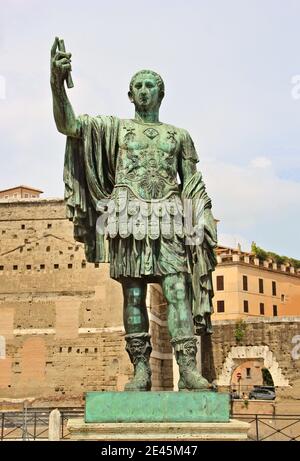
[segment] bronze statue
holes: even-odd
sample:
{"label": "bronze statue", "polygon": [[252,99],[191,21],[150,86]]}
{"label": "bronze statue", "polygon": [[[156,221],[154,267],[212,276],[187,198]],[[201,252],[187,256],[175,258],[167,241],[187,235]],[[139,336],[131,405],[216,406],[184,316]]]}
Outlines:
{"label": "bronze statue", "polygon": [[[150,70],[143,70],[135,74],[131,80],[128,96],[135,107],[135,119],[122,120],[111,116],[75,116],[64,86],[64,81],[70,82],[71,54],[65,52],[63,42],[56,38],[51,51],[51,81],[54,117],[58,131],[67,136],[64,175],[67,216],[73,221],[75,239],[85,244],[86,259],[90,262],[104,262],[110,260],[110,276],[122,284],[124,299],[124,320],[126,349],[134,366],[134,377],[124,388],[128,391],[136,390],[145,391],[151,390],[151,373],[149,362],[151,351],[149,324],[145,301],[147,283],[160,283],[168,306],[168,329],[180,371],[179,390],[208,389],[209,384],[196,368],[196,334],[211,333],[210,315],[212,311],[213,288],[211,274],[217,264],[214,251],[217,241],[215,221],[211,212],[211,202],[206,193],[201,173],[196,170],[198,159],[193,142],[187,131],[159,121],[159,109],[165,92],[164,83],[160,75]],[[185,220],[190,213],[191,223]]]}

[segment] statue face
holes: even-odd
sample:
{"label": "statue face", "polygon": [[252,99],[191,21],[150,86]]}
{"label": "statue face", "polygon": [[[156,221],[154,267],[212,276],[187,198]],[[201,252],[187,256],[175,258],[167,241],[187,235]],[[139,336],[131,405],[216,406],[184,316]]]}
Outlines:
{"label": "statue face", "polygon": [[140,74],[135,80],[132,88],[132,92],[129,95],[130,100],[134,103],[137,109],[146,112],[154,110],[159,108],[161,101],[160,89],[158,85],[154,76],[150,74]]}

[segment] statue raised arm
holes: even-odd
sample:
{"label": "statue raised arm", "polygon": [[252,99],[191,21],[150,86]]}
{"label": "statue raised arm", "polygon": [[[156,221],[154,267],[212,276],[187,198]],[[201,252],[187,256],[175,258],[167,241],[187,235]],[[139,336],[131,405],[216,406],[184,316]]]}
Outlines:
{"label": "statue raised arm", "polygon": [[51,79],[50,79],[53,101],[53,112],[56,125],[59,132],[68,136],[74,137],[78,137],[78,124],[71,104],[68,98],[65,88],[64,83],[70,75],[71,67],[71,53],[67,53],[59,49],[60,40],[56,37],[51,50],[51,60],[50,64],[51,70]]}

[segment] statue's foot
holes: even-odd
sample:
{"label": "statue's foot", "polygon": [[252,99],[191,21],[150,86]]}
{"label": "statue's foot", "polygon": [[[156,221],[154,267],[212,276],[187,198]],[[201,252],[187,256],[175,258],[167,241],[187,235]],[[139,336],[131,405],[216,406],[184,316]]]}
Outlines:
{"label": "statue's foot", "polygon": [[193,370],[188,370],[183,374],[182,374],[178,383],[178,387],[179,391],[186,390],[205,390],[210,388],[210,385],[208,381],[195,369]]}
{"label": "statue's foot", "polygon": [[132,380],[125,384],[124,391],[150,391],[152,383],[151,382],[151,372],[150,367],[144,366],[146,367],[139,367],[136,371],[135,375]]}

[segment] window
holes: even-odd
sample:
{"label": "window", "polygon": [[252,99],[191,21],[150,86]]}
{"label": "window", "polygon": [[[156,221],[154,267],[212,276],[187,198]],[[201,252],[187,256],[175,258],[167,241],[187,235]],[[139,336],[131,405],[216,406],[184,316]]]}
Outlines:
{"label": "window", "polygon": [[217,301],[217,312],[225,312],[225,303],[222,299],[221,301]]}
{"label": "window", "polygon": [[263,279],[259,279],[259,293],[264,293]]}
{"label": "window", "polygon": [[246,378],[251,378],[251,368],[246,368]]}
{"label": "window", "polygon": [[13,270],[18,270],[18,266],[17,265],[13,265]]}
{"label": "window", "polygon": [[17,198],[17,194],[16,193],[12,196],[15,198]]}
{"label": "window", "polygon": [[84,260],[81,265],[82,268],[86,268],[86,263]]}
{"label": "window", "polygon": [[222,276],[217,276],[216,278],[217,286],[217,290],[224,290],[224,277]]}
{"label": "window", "polygon": [[273,305],[273,316],[277,316],[278,315],[277,306],[278,305]]}
{"label": "window", "polygon": [[21,226],[22,231],[23,230],[25,229],[25,225],[23,223]]}
{"label": "window", "polygon": [[285,295],[283,294],[281,294],[281,302],[284,302],[285,300]]}
{"label": "window", "polygon": [[26,198],[30,197],[29,196],[28,193],[25,193],[24,196]]}
{"label": "window", "polygon": [[274,281],[272,281],[272,296],[276,296],[276,282]]}
{"label": "window", "polygon": [[68,265],[68,269],[72,269],[73,266],[70,262]]}
{"label": "window", "polygon": [[264,303],[260,303],[260,315],[264,315],[265,311],[264,310]]}
{"label": "window", "polygon": [[243,276],[243,289],[244,291],[248,291],[248,277],[244,275]]}
{"label": "window", "polygon": [[48,223],[47,226],[48,229],[52,228],[52,224],[50,223]]}
{"label": "window", "polygon": [[47,246],[46,248],[46,252],[50,252],[50,246]]}
{"label": "window", "polygon": [[4,266],[2,265],[0,265],[0,271],[3,271],[4,270]]}
{"label": "window", "polygon": [[247,313],[249,312],[249,305],[248,300],[244,300],[244,312]]}
{"label": "window", "polygon": [[99,263],[95,263],[94,267],[95,265],[95,268],[99,268]]}
{"label": "window", "polygon": [[34,198],[37,196],[33,194],[32,193],[31,197]]}
{"label": "window", "polygon": [[29,270],[31,270],[31,265],[26,265],[26,269]]}
{"label": "window", "polygon": [[10,197],[7,195],[5,195],[5,199],[8,199]]}
{"label": "window", "polygon": [[41,270],[45,269],[45,264],[41,264],[40,267]]}
{"label": "window", "polygon": [[54,264],[54,269],[59,269],[59,264]]}

